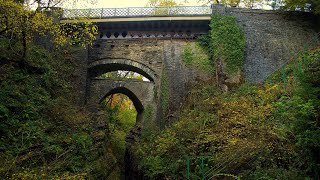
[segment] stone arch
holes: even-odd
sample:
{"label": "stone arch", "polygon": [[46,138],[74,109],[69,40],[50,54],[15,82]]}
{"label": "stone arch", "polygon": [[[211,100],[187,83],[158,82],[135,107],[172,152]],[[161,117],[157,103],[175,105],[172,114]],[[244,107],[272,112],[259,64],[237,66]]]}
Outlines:
{"label": "stone arch", "polygon": [[133,80],[128,81],[126,80],[121,80],[101,79],[92,79],[90,83],[89,92],[87,102],[88,107],[94,111],[98,110],[98,106],[105,97],[112,94],[121,93],[127,95],[132,101],[138,113],[141,113],[146,105],[147,104],[153,103],[154,99],[154,92],[155,84],[152,82]]}
{"label": "stone arch", "polygon": [[132,71],[140,74],[144,76],[152,82],[154,82],[155,81],[157,76],[156,72],[147,66],[141,63],[127,59],[103,59],[91,63],[90,65],[89,63],[89,76],[92,77],[96,77],[105,73],[118,70],[123,70]]}
{"label": "stone arch", "polygon": [[143,114],[144,108],[148,105],[153,104],[154,98],[153,94],[154,90],[154,83],[150,82],[140,81],[119,81],[98,79],[92,81],[92,85],[90,88],[90,95],[88,100],[88,104],[89,108],[93,111],[97,111],[100,103],[109,95],[114,94],[120,93],[125,95],[129,97],[129,98],[133,103],[137,112],[136,123],[143,123]]}
{"label": "stone arch", "polygon": [[108,92],[107,92],[105,96],[104,96],[99,100],[99,104],[107,97],[113,94],[115,94],[120,93],[125,95],[129,97],[129,98],[133,103],[138,114],[138,115],[142,113],[144,109],[144,107],[142,103],[139,99],[132,91],[125,87],[117,87],[113,89],[112,89]]}

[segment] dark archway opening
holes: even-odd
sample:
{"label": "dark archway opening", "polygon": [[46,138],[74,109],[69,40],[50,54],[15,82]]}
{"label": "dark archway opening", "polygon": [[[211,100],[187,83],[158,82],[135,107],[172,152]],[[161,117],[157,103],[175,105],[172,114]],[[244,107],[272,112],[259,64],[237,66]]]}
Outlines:
{"label": "dark archway opening", "polygon": [[128,176],[128,172],[132,167],[131,161],[132,159],[131,155],[128,150],[128,146],[130,146],[130,140],[131,142],[133,137],[132,131],[137,129],[137,124],[142,121],[143,113],[144,108],[141,102],[138,98],[133,92],[128,89],[124,87],[117,87],[108,92],[100,101],[100,110],[106,113],[105,117],[108,125],[107,124],[108,139],[107,146],[114,155],[116,159],[116,164],[113,169],[110,173],[106,178],[111,179],[126,179]]}
{"label": "dark archway opening", "polygon": [[144,76],[138,73],[132,71],[116,70],[118,71],[113,71],[102,74],[99,76],[94,78],[99,79],[104,79],[121,80],[130,80],[141,81],[150,82],[150,80]]}
{"label": "dark archway opening", "polygon": [[124,87],[117,87],[111,90],[101,99],[100,104],[109,96],[115,94],[122,94],[127,96],[132,102],[138,114],[143,112],[143,106],[141,102],[138,98],[133,92],[128,89]]}
{"label": "dark archway opening", "polygon": [[99,64],[89,68],[89,76],[92,77],[98,77],[106,73],[114,71],[129,71],[137,73],[143,76],[150,81],[153,82],[154,82],[155,75],[156,76],[152,70],[146,67],[139,67],[133,66],[129,64],[117,63],[109,63],[105,64]]}

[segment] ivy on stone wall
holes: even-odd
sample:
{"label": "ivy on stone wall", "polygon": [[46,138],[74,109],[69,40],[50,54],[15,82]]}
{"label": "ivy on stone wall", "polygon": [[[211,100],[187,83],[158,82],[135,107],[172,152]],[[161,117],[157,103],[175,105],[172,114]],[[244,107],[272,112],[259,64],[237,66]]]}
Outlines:
{"label": "ivy on stone wall", "polygon": [[148,104],[144,110],[144,111],[143,115],[145,123],[149,123],[152,119],[154,111],[154,107],[153,109],[152,105]]}
{"label": "ivy on stone wall", "polygon": [[191,65],[194,58],[194,51],[193,53],[191,46],[189,44],[184,48],[183,59],[184,63],[187,65]]}
{"label": "ivy on stone wall", "polygon": [[214,67],[210,57],[209,57],[206,49],[203,49],[201,45],[198,44],[200,43],[187,43],[184,48],[183,55],[183,61],[187,67],[191,67],[206,73],[214,73]]}
{"label": "ivy on stone wall", "polygon": [[244,61],[245,39],[244,33],[241,27],[237,23],[235,17],[229,16],[221,16],[214,14],[211,19],[211,23],[210,24],[211,30],[209,34],[205,36],[201,36],[198,40],[201,47],[206,50],[210,58],[212,59],[215,66],[221,62],[223,65],[223,69],[224,73],[228,76],[233,75],[243,68]]}
{"label": "ivy on stone wall", "polygon": [[160,100],[161,116],[159,120],[160,120],[160,128],[162,129],[164,126],[164,119],[166,116],[168,112],[169,108],[169,81],[167,76],[165,72],[163,70],[162,74],[160,88]]}
{"label": "ivy on stone wall", "polygon": [[225,66],[225,72],[227,75],[231,75],[242,69],[244,62],[245,37],[243,31],[237,23],[235,17],[229,16],[223,16],[213,15],[210,26],[211,28],[211,44],[213,51],[213,60],[217,63],[220,59]]}

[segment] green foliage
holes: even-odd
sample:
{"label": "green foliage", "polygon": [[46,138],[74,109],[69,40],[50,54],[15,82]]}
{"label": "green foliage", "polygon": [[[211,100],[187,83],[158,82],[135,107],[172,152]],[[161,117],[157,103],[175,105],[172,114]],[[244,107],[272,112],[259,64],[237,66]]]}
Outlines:
{"label": "green foliage", "polygon": [[202,156],[206,157],[204,172],[211,172],[210,177],[236,177],[244,179],[318,179],[320,170],[319,162],[320,142],[319,130],[320,126],[319,120],[320,104],[319,96],[320,90],[319,84],[320,76],[320,48],[301,54],[298,60],[285,67],[287,81],[283,82],[281,72],[277,72],[263,85],[258,86],[247,84],[243,84],[238,88],[226,93],[222,93],[211,84],[207,82],[199,82],[191,87],[189,94],[186,99],[185,106],[179,121],[161,131],[155,131],[147,136],[143,136],[135,148],[136,156],[142,157],[139,164],[145,175],[152,179],[168,179],[187,178],[186,156],[192,157],[190,161],[190,178],[195,179],[201,178],[201,168],[198,159]]}
{"label": "green foliage", "polygon": [[210,54],[210,58],[212,58],[213,50],[211,42],[211,38],[210,31],[207,35],[203,35],[201,36],[197,39],[200,46],[201,47],[206,51],[209,56]]}
{"label": "green foliage", "polygon": [[133,79],[142,81],[145,79],[143,78],[147,79],[142,75],[141,75],[138,73],[131,71],[127,71],[120,70],[116,71],[113,71],[105,73],[99,76],[98,78],[109,78],[115,80],[122,80]]}
{"label": "green foliage", "polygon": [[288,11],[286,10],[299,11],[305,11],[315,13],[313,14],[318,15],[320,12],[320,2],[317,0],[268,0],[270,6],[275,10],[283,10]]}
{"label": "green foliage", "polygon": [[161,130],[164,126],[166,122],[165,123],[165,119],[169,111],[169,81],[166,72],[163,71],[162,74],[161,78],[160,91],[160,105],[161,111],[160,109],[161,114],[160,121],[160,128]]}
{"label": "green foliage", "polygon": [[[185,45],[183,53],[183,60],[187,67],[194,68],[202,72],[206,73],[213,74],[214,70],[214,67],[211,61],[210,62],[210,57],[208,57],[207,52],[208,50],[209,52],[210,48],[204,49],[201,47],[205,47],[204,42],[204,41],[199,40],[200,43],[189,43]],[[201,36],[200,39],[203,37],[205,36]]]}
{"label": "green foliage", "polygon": [[191,64],[193,59],[194,59],[194,53],[193,53],[191,48],[190,46],[186,46],[184,49],[183,59],[186,65],[190,65]]}
{"label": "green foliage", "polygon": [[101,104],[102,105],[101,110],[104,111],[106,116],[103,117],[108,125],[108,136],[107,151],[103,153],[105,153],[103,158],[109,159],[109,165],[103,165],[104,162],[99,162],[99,169],[107,172],[101,178],[117,179],[121,179],[124,174],[123,172],[125,164],[124,159],[126,148],[126,138],[130,131],[135,127],[137,114],[136,110],[131,100],[126,95],[120,94],[113,94],[105,99]]}
{"label": "green foliage", "polygon": [[221,0],[221,3],[224,4],[225,4],[232,7],[237,7],[239,5],[240,1],[241,0]]}
{"label": "green foliage", "polygon": [[92,144],[92,140],[89,134],[83,133],[79,134],[73,134],[73,137],[72,138],[74,142],[77,147],[77,148],[81,149],[85,149],[91,146]]}
{"label": "green foliage", "polygon": [[259,5],[257,4],[263,2],[263,0],[244,0],[242,1],[243,3],[246,8],[250,8],[251,9],[257,5]]}
{"label": "green foliage", "polygon": [[215,64],[222,61],[225,67],[225,71],[228,75],[232,75],[240,70],[241,71],[244,63],[244,59],[245,39],[243,31],[237,23],[235,17],[229,16],[221,16],[214,14],[211,19],[211,25],[210,23],[211,30],[210,34],[211,40],[211,44],[210,48],[212,48],[212,57]]}
{"label": "green foliage", "polygon": [[148,4],[148,6],[157,7],[166,7],[177,6],[178,4],[180,4],[180,6],[183,2],[187,2],[184,0],[182,0],[180,3],[178,2],[180,1],[172,0],[148,0],[147,6]]}
{"label": "green foliage", "polygon": [[320,12],[320,2],[317,0],[285,0],[283,1],[286,9],[296,10],[298,9],[311,11],[316,14],[319,14]]}
{"label": "green foliage", "polygon": [[146,124],[150,122],[151,121],[153,117],[154,111],[153,107],[149,104],[145,107],[143,114],[144,118],[143,118]]}
{"label": "green foliage", "polygon": [[[54,51],[50,53],[38,46],[30,45],[30,49],[25,61],[36,70],[34,71],[27,69],[21,68],[14,63],[5,63],[0,65],[0,101],[0,157],[1,161],[0,170],[0,176],[3,177],[17,179],[41,177],[42,179],[61,178],[82,178],[86,176],[90,176],[89,164],[97,158],[97,154],[91,153],[92,142],[89,113],[79,109],[75,104],[76,99],[73,92],[73,88],[71,84],[74,63],[73,59],[67,59],[69,53],[65,51]],[[6,53],[0,55],[0,59],[14,59],[15,55],[14,51],[19,51],[19,43],[13,44],[9,43],[7,39],[1,39],[0,44],[1,51]]]}
{"label": "green foliage", "polygon": [[[29,2],[19,3],[14,0],[0,0],[0,11],[2,15],[0,17],[0,35],[6,35],[15,36],[15,40],[19,40],[25,48],[35,39],[40,37],[45,38],[49,41],[52,40],[53,43],[58,46],[62,46],[68,44],[77,44],[85,47],[89,44],[91,45],[92,41],[96,38],[97,32],[97,27],[89,21],[85,19],[80,23],[67,24],[61,25],[55,22],[54,16],[60,16],[61,10],[52,8],[48,13],[47,9],[51,7],[47,7],[43,10],[38,9],[34,11],[31,8]],[[45,2],[46,6],[50,6],[54,2],[50,1],[51,2],[46,3]],[[41,4],[41,0],[38,0],[39,5]],[[47,35],[52,35],[49,39]],[[24,56],[26,52],[24,52],[22,56]],[[38,37],[35,37],[36,33]],[[57,2],[61,3],[62,1]]]}

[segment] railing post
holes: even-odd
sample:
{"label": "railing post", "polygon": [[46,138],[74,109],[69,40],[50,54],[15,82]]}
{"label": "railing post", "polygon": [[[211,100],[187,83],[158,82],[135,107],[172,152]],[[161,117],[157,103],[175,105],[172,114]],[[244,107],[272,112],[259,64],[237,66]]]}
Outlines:
{"label": "railing post", "polygon": [[101,9],[101,13],[100,18],[102,18],[103,17],[103,13],[104,9],[102,7]]}
{"label": "railing post", "polygon": [[117,10],[117,8],[114,8],[114,16],[116,16]]}
{"label": "railing post", "polygon": [[131,9],[127,8],[127,16],[131,15],[129,13],[129,10]]}

